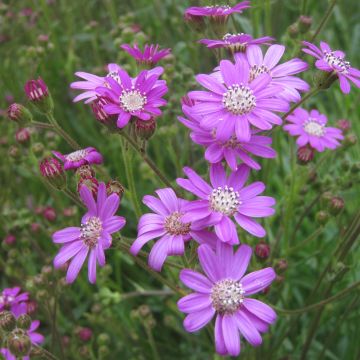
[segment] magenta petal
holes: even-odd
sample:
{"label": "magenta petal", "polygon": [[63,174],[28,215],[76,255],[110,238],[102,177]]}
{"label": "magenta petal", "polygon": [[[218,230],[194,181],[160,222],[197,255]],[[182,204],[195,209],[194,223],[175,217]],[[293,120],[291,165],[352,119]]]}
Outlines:
{"label": "magenta petal", "polygon": [[260,334],[256,328],[251,322],[244,312],[240,310],[235,315],[236,323],[241,333],[248,342],[253,346],[258,346],[262,343],[262,339]]}
{"label": "magenta petal", "polygon": [[52,235],[52,239],[54,243],[66,243],[77,239],[81,236],[81,232],[79,227],[70,227],[57,231]]}
{"label": "magenta petal", "polygon": [[90,282],[90,283],[94,284],[96,281],[96,250],[94,249],[93,248],[90,252],[89,256],[88,265],[88,278]]}
{"label": "magenta petal", "polygon": [[271,307],[260,301],[255,299],[247,298],[244,301],[243,305],[244,305],[246,309],[259,318],[267,323],[271,324],[275,322],[277,316],[275,312]]}
{"label": "magenta petal", "polygon": [[226,183],[226,173],[224,168],[221,163],[217,163],[210,166],[210,178],[212,186],[215,188],[224,186]]}
{"label": "magenta petal", "polygon": [[239,240],[237,234],[235,225],[227,216],[223,216],[221,221],[217,224],[215,226],[215,230],[216,234],[222,242],[228,243],[233,245],[239,243]]}
{"label": "magenta petal", "polygon": [[163,265],[168,255],[169,247],[171,239],[166,235],[159,240],[158,240],[152,248],[149,255],[149,266],[155,270],[156,271],[161,271]]}
{"label": "magenta petal", "polygon": [[67,283],[71,283],[75,280],[78,275],[81,268],[82,267],[88,253],[88,247],[83,247],[79,252],[72,260],[69,266],[66,277],[66,281]]}
{"label": "magenta petal", "polygon": [[231,173],[228,180],[228,186],[232,187],[237,191],[238,191],[243,187],[249,176],[250,172],[250,168],[246,165],[243,164],[238,167],[237,171]]}
{"label": "magenta petal", "polygon": [[239,280],[242,278],[246,271],[250,261],[252,253],[252,250],[250,246],[243,244],[242,243],[234,255],[234,257],[232,262],[231,277],[235,280]]}
{"label": "magenta petal", "polygon": [[82,200],[86,206],[88,210],[91,215],[96,215],[97,211],[97,207],[95,201],[91,192],[88,188],[89,187],[82,185],[79,192]]}
{"label": "magenta petal", "polygon": [[75,241],[69,244],[64,245],[59,251],[55,258],[54,259],[53,263],[55,268],[58,268],[65,264],[68,260],[75,256],[84,246],[82,240],[78,240],[80,241]]}
{"label": "magenta petal", "polygon": [[241,227],[251,234],[257,237],[263,237],[267,234],[266,233],[265,229],[259,224],[250,218],[239,213],[237,213],[236,215],[235,213],[235,218],[240,227]]}
{"label": "magenta petal", "polygon": [[186,313],[191,313],[200,311],[211,306],[212,302],[209,294],[192,293],[180,299],[177,304],[180,311]]}
{"label": "magenta petal", "polygon": [[268,287],[276,277],[275,271],[270,267],[264,269],[253,272],[249,274],[242,278],[241,282],[245,291],[246,296],[257,293],[262,290]]}
{"label": "magenta petal", "polygon": [[222,328],[225,345],[230,356],[238,356],[240,352],[240,340],[239,331],[236,322],[235,317],[231,315],[224,315],[222,321]]}
{"label": "magenta petal", "polygon": [[199,330],[209,323],[215,313],[215,311],[212,306],[209,306],[209,307],[203,310],[196,312],[187,315],[183,323],[185,329],[189,332],[195,332]]}
{"label": "magenta petal", "polygon": [[204,271],[210,280],[215,283],[216,281],[220,279],[220,273],[218,267],[217,260],[215,254],[212,250],[212,248],[205,244],[198,247],[198,255],[201,266]]}
{"label": "magenta petal", "polygon": [[185,269],[180,272],[180,280],[189,288],[196,291],[201,293],[210,294],[212,286],[212,284],[209,280],[208,278],[201,274],[192,270],[186,269]]}
{"label": "magenta petal", "polygon": [[215,341],[216,352],[221,355],[225,355],[228,353],[226,347],[222,329],[222,315],[219,314],[216,316],[214,333]]}
{"label": "magenta petal", "polygon": [[166,207],[170,214],[171,213],[177,211],[178,211],[178,200],[176,195],[174,191],[170,188],[163,188],[165,189],[160,189],[156,191],[156,192],[164,206],[165,207]]}
{"label": "magenta petal", "polygon": [[146,243],[155,238],[162,236],[166,233],[165,229],[161,228],[160,229],[154,230],[143,234],[136,239],[132,245],[130,249],[131,254],[135,255],[136,256],[141,249]]}
{"label": "magenta petal", "polygon": [[172,256],[183,255],[185,250],[184,245],[184,240],[183,235],[175,235],[171,237],[171,240],[169,244],[168,253],[169,257],[170,255]]}
{"label": "magenta petal", "polygon": [[114,216],[119,206],[120,200],[119,196],[113,192],[106,200],[103,206],[98,215],[104,222],[107,218]]}
{"label": "magenta petal", "polygon": [[168,211],[159,199],[155,198],[156,197],[149,195],[147,195],[143,197],[143,203],[152,210],[156,213],[165,216],[169,215]]}
{"label": "magenta petal", "polygon": [[118,216],[111,216],[113,217],[109,217],[103,224],[103,227],[107,232],[112,233],[119,231],[125,225],[126,221],[124,217]]}

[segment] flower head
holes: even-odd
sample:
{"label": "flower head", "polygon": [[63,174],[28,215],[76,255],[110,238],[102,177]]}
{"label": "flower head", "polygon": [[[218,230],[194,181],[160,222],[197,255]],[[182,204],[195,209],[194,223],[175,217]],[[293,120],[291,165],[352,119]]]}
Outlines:
{"label": "flower head", "polygon": [[261,182],[256,182],[244,187],[249,175],[249,167],[243,164],[239,166],[237,171],[233,172],[227,177],[224,167],[219,163],[210,167],[210,176],[211,186],[207,183],[197,174],[191,169],[185,166],[184,171],[189,179],[177,178],[178,185],[200,198],[200,200],[193,201],[185,206],[186,214],[182,217],[183,221],[200,221],[205,226],[214,226],[215,231],[220,240],[232,244],[238,244],[239,242],[235,224],[231,220],[232,216],[242,228],[253,235],[259,237],[263,237],[266,233],[263,227],[251,218],[269,217],[275,213],[272,207],[275,203],[275,198],[264,196],[257,196],[265,190],[265,185]]}
{"label": "flower head", "polygon": [[190,137],[196,143],[205,147],[205,159],[210,163],[215,164],[225,159],[231,170],[236,171],[238,167],[239,160],[253,169],[258,170],[261,168],[260,164],[251,158],[250,155],[254,155],[264,158],[273,158],[276,156],[276,152],[270,146],[272,142],[272,138],[261,135],[257,135],[257,131],[252,131],[250,139],[248,142],[239,142],[234,134],[228,141],[220,141],[216,140],[216,129],[208,129],[200,127],[201,117],[192,114],[191,108],[187,106],[183,106],[183,111],[187,118],[179,117],[179,121],[183,123],[187,127],[192,130]]}
{"label": "flower head", "polygon": [[145,44],[143,51],[142,52],[136,43],[132,48],[129,44],[125,44],[120,47],[124,50],[135,59],[138,63],[148,65],[150,66],[155,64],[165,57],[170,54],[171,50],[170,48],[164,49],[159,49],[159,44]]}
{"label": "flower head", "polygon": [[235,134],[238,141],[243,141],[248,142],[251,137],[250,124],[261,130],[268,130],[272,128],[272,124],[281,124],[282,122],[280,117],[272,112],[280,111],[285,112],[289,110],[289,103],[282,99],[274,98],[283,88],[279,86],[271,84],[272,79],[270,75],[266,74],[261,74],[255,79],[251,81],[251,76],[249,64],[244,57],[238,57],[234,64],[227,60],[220,61],[220,70],[219,74],[206,75],[202,74],[196,76],[196,80],[209,91],[193,91],[188,94],[196,103],[192,108],[192,113],[202,117],[200,124],[203,128],[216,129],[216,139],[220,141],[227,141]]}
{"label": "flower head", "polygon": [[269,74],[272,79],[272,84],[281,86],[284,90],[277,96],[289,101],[299,101],[301,97],[298,91],[308,91],[310,88],[308,84],[303,80],[297,77],[292,76],[308,69],[308,64],[300,59],[295,58],[282,64],[278,64],[285,51],[285,46],[276,44],[269,47],[264,56],[260,47],[256,45],[249,46],[246,53],[247,59],[250,65],[250,78],[253,80],[263,73]]}
{"label": "flower head", "polygon": [[48,97],[49,95],[48,89],[47,86],[40,76],[37,80],[30,80],[26,82],[24,89],[27,96],[30,101],[32,101],[36,102],[44,99]]}
{"label": "flower head", "polygon": [[325,42],[320,42],[320,48],[311,43],[304,41],[303,43],[307,48],[301,49],[306,53],[316,58],[315,66],[319,69],[323,71],[336,74],[339,80],[342,92],[346,94],[350,92],[350,85],[349,81],[353,82],[356,87],[360,88],[360,70],[353,68],[349,62],[345,60],[345,53],[339,50],[332,50],[329,45]]}
{"label": "flower head", "polygon": [[268,36],[255,39],[250,35],[242,33],[237,34],[233,34],[227,33],[229,34],[224,35],[222,39],[203,39],[198,42],[202,43],[211,49],[218,48],[224,48],[228,49],[232,53],[245,52],[250,45],[258,44],[259,45],[264,44],[269,45],[274,39]]}
{"label": "flower head", "polygon": [[143,203],[155,212],[143,215],[140,219],[138,226],[138,234],[137,238],[132,245],[130,251],[133,255],[137,255],[143,246],[151,240],[158,238],[149,255],[149,265],[157,271],[160,271],[165,261],[167,256],[179,255],[183,255],[185,250],[185,242],[193,239],[200,243],[207,243],[214,246],[216,242],[216,237],[210,232],[203,230],[204,226],[200,223],[189,221],[185,222],[181,219],[185,213],[184,208],[188,201],[178,198],[175,193],[171,188],[167,188],[156,190],[158,198],[148,195],[143,198]]}
{"label": "flower head", "polygon": [[7,112],[8,118],[20,124],[20,125],[24,125],[32,121],[32,115],[30,111],[22,105],[21,104],[13,103],[8,108]]}
{"label": "flower head", "polygon": [[14,316],[18,316],[26,312],[27,306],[26,304],[29,299],[29,294],[26,292],[22,293],[20,287],[16,287],[12,288],[5,288],[0,294],[0,311],[8,310],[12,312]]}
{"label": "flower head", "polygon": [[41,161],[39,165],[40,171],[43,177],[53,186],[58,189],[62,189],[65,186],[66,182],[66,178],[62,164],[56,159],[52,157],[47,157]]}
{"label": "flower head", "polygon": [[250,260],[252,251],[248,245],[241,245],[234,254],[232,246],[219,242],[215,253],[206,243],[198,248],[198,255],[201,267],[205,275],[189,269],[185,269],[180,272],[180,279],[186,286],[195,291],[179,300],[178,305],[179,310],[187,314],[183,325],[188,332],[196,332],[208,324],[214,316],[216,317],[214,330],[216,351],[222,355],[237,356],[240,352],[240,335],[246,339],[252,346],[258,346],[263,342],[260,333],[267,332],[269,324],[275,323],[276,314],[271,307],[258,300],[248,297],[267,288],[276,277],[274,270],[270,267],[250,273],[244,276]]}
{"label": "flower head", "polygon": [[167,91],[166,82],[158,79],[162,71],[161,67],[161,72],[157,72],[144,70],[134,79],[130,78],[127,72],[121,69],[118,72],[119,82],[111,78],[106,78],[108,86],[95,88],[98,94],[107,98],[111,103],[102,107],[109,114],[114,115],[118,115],[117,124],[119,128],[125,127],[133,116],[145,121],[149,120],[154,116],[160,116],[162,111],[158,108],[168,103],[162,97]]}
{"label": "flower head", "polygon": [[71,284],[76,278],[87,256],[89,255],[88,268],[88,278],[91,283],[95,283],[96,279],[96,269],[97,263],[101,266],[105,266],[105,256],[104,251],[110,247],[112,242],[111,234],[120,230],[125,224],[125,218],[115,215],[119,206],[120,200],[118,194],[106,195],[106,188],[104,183],[100,183],[96,201],[88,188],[84,185],[80,190],[80,197],[87,208],[87,212],[82,218],[81,227],[69,227],[55,232],[52,236],[53,242],[59,244],[63,245],[59,252],[54,259],[54,265],[57,269],[62,266],[68,261],[72,259],[67,271],[66,281]]}
{"label": "flower head", "polygon": [[92,147],[88,147],[88,148],[77,150],[71,153],[64,155],[57,151],[53,151],[53,154],[64,163],[64,169],[67,170],[72,169],[76,169],[84,165],[89,164],[101,164],[103,161],[103,157],[96,149]]}
{"label": "flower head", "polygon": [[320,152],[324,151],[327,148],[334,149],[340,146],[339,140],[344,138],[340,129],[325,126],[327,122],[327,117],[316,110],[312,110],[309,112],[302,108],[298,108],[290,115],[286,119],[291,123],[284,126],[284,130],[288,131],[291,136],[298,136],[297,143],[299,147],[304,147],[307,143],[313,148]]}

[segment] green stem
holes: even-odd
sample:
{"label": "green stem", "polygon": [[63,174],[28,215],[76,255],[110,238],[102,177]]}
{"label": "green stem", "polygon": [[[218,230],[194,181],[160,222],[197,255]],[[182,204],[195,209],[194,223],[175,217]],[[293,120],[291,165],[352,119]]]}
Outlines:
{"label": "green stem", "polygon": [[84,205],[78,198],[74,193],[67,188],[66,188],[62,190],[67,197],[68,197],[79,206],[82,207],[84,207]]}
{"label": "green stem", "polygon": [[48,360],[59,360],[56,356],[51,353],[43,348],[37,345],[33,344],[32,343],[32,347],[44,358]]}
{"label": "green stem", "polygon": [[290,248],[289,251],[289,255],[290,255],[303,247],[309,243],[314,239],[323,231],[323,227],[321,227],[317,229],[304,240],[302,242],[295,246]]}
{"label": "green stem", "polygon": [[27,125],[30,127],[32,127],[46,129],[53,130],[54,128],[52,124],[50,124],[42,122],[33,121]]}
{"label": "green stem", "polygon": [[151,296],[169,296],[174,295],[174,292],[171,290],[149,290],[147,291],[139,291],[129,292],[122,295],[121,296],[121,300],[125,300],[130,299],[135,297],[139,297],[146,296],[144,297]]}

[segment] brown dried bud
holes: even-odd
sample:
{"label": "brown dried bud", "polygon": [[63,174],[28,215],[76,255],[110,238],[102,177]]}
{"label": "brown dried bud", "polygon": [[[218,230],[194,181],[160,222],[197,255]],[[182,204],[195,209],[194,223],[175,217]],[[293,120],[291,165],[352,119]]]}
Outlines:
{"label": "brown dried bud", "polygon": [[106,191],[108,196],[109,196],[114,193],[118,195],[121,198],[125,191],[124,187],[123,186],[119,181],[115,180],[110,180],[106,185]]}
{"label": "brown dried bud", "polygon": [[32,321],[30,316],[26,314],[21,314],[16,321],[16,324],[18,328],[25,330],[29,330],[31,325],[31,323]]}
{"label": "brown dried bud", "polygon": [[9,311],[2,311],[0,314],[0,328],[6,332],[11,332],[16,326],[16,319],[13,314]]}
{"label": "brown dried bud", "polygon": [[153,117],[146,121],[140,119],[136,119],[135,124],[135,129],[136,135],[140,138],[144,140],[147,140],[151,138],[155,132],[156,128],[156,121]]}
{"label": "brown dried bud", "polygon": [[29,354],[32,345],[31,341],[29,337],[24,330],[19,329],[15,329],[11,334],[10,333],[7,339],[7,344],[10,351],[15,357],[23,357]]}

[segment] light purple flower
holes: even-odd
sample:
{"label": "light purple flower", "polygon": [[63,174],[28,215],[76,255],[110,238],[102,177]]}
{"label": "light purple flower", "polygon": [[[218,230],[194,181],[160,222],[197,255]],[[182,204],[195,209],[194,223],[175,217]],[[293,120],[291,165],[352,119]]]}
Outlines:
{"label": "light purple flower", "polygon": [[199,42],[205,45],[210,49],[219,48],[225,48],[229,50],[233,53],[241,52],[245,52],[249,46],[257,44],[259,45],[263,44],[267,45],[274,40],[272,37],[267,36],[254,39],[251,35],[243,33],[236,34],[232,34],[228,33],[229,34],[224,35],[222,39],[201,39]]}
{"label": "light purple flower", "polygon": [[311,43],[304,41],[303,44],[308,47],[301,50],[319,60],[315,61],[315,66],[319,69],[326,72],[332,72],[336,74],[338,78],[340,83],[340,87],[343,93],[348,94],[350,91],[350,85],[349,80],[355,84],[360,89],[360,71],[352,67],[349,62],[345,60],[345,53],[339,50],[333,51],[330,47],[326,42],[320,42],[320,48]]}
{"label": "light purple flower", "polygon": [[178,198],[175,193],[171,188],[166,188],[155,191],[159,199],[153,196],[147,195],[143,198],[143,203],[156,213],[143,214],[138,225],[138,236],[131,247],[130,252],[136,256],[144,245],[153,239],[158,238],[149,255],[149,264],[155,271],[160,271],[165,261],[167,256],[179,255],[183,255],[185,250],[185,243],[191,239],[196,240],[199,244],[206,243],[214,247],[216,243],[216,235],[204,229],[202,223],[190,222],[183,222],[182,217],[185,213],[184,208],[188,201]]}
{"label": "light purple flower", "polygon": [[196,143],[205,147],[205,159],[210,163],[215,164],[225,159],[231,170],[236,171],[238,167],[238,160],[255,170],[261,169],[261,165],[251,158],[250,154],[264,158],[272,158],[276,157],[276,152],[270,146],[272,142],[271,138],[266,136],[258,135],[256,131],[251,131],[251,137],[249,142],[239,142],[234,135],[227,141],[220,141],[216,140],[216,129],[205,129],[200,126],[201,118],[198,116],[192,114],[191,107],[183,106],[182,109],[187,118],[179,117],[179,121],[183,123],[187,127],[192,130],[190,137]]}
{"label": "light purple flower", "polygon": [[26,303],[29,299],[29,295],[27,292],[21,293],[21,287],[14,287],[12,288],[5,288],[0,294],[0,311],[8,310],[12,312],[16,317],[27,312],[27,305]]}
{"label": "light purple flower", "polygon": [[159,44],[145,44],[143,51],[142,52],[136,43],[132,48],[129,44],[125,44],[120,47],[124,50],[136,60],[139,64],[154,65],[163,58],[170,54],[171,50],[170,48],[164,49],[159,49]]}
{"label": "light purple flower", "polygon": [[121,128],[125,127],[133,116],[145,121],[151,119],[151,117],[161,115],[161,111],[159,107],[164,105],[168,102],[162,98],[168,90],[165,81],[158,81],[159,74],[144,70],[134,79],[130,78],[126,71],[121,69],[118,71],[119,83],[111,78],[105,78],[109,86],[96,88],[96,91],[99,95],[107,97],[112,104],[104,105],[103,109],[110,115],[118,115],[117,126]]}
{"label": "light purple flower", "polygon": [[222,355],[238,356],[240,352],[240,335],[246,339],[252,346],[259,346],[262,342],[261,334],[268,331],[269,324],[274,324],[277,315],[271,307],[260,301],[249,297],[263,290],[270,285],[276,276],[274,270],[270,267],[250,273],[244,276],[251,258],[251,248],[247,245],[241,245],[234,254],[232,246],[218,242],[218,247],[215,253],[206,243],[198,248],[198,255],[200,264],[205,275],[189,269],[185,269],[180,272],[180,279],[187,287],[196,291],[178,300],[178,309],[187,314],[183,324],[185,329],[189,332],[196,332],[208,324],[216,316],[214,332],[216,352]]}
{"label": "light purple flower", "polygon": [[97,201],[95,201],[91,192],[86,186],[82,186],[80,190],[80,197],[87,208],[87,212],[82,218],[81,227],[69,227],[56,232],[52,235],[53,243],[62,244],[62,247],[54,260],[55,269],[61,267],[68,261],[72,259],[67,271],[66,281],[71,284],[76,278],[87,256],[89,255],[88,268],[88,278],[91,283],[96,283],[96,267],[98,262],[100,266],[105,266],[105,256],[104,251],[110,247],[112,242],[111,234],[119,231],[124,226],[126,221],[123,217],[114,215],[119,207],[120,200],[118,195],[114,193],[109,196],[106,195],[106,188],[104,183],[100,183],[97,196]]}
{"label": "light purple flower", "polygon": [[288,131],[291,136],[298,136],[297,141],[298,146],[302,147],[308,144],[313,148],[322,153],[327,148],[334,149],[340,146],[339,140],[344,138],[340,129],[332,127],[326,127],[327,117],[316,110],[312,110],[309,112],[302,108],[297,108],[293,113],[286,118],[291,124],[284,125],[284,130]]}
{"label": "light purple flower", "polygon": [[309,91],[310,87],[305,81],[297,77],[292,76],[308,69],[308,64],[300,59],[295,58],[279,65],[278,64],[285,51],[285,46],[276,44],[269,47],[264,56],[260,47],[255,45],[249,46],[246,53],[247,59],[250,65],[250,76],[252,80],[257,78],[261,74],[265,73],[270,75],[272,78],[272,84],[281,86],[285,89],[278,96],[284,99],[296,102],[300,100],[301,98],[299,91]]}
{"label": "light purple flower", "polygon": [[99,164],[103,163],[103,157],[96,149],[92,147],[88,147],[88,148],[77,150],[71,153],[64,155],[59,152],[55,151],[51,152],[60,160],[63,161],[65,170],[76,169],[84,165]]}
{"label": "light purple flower", "polygon": [[245,58],[241,57],[236,60],[235,64],[227,60],[220,61],[220,68],[221,80],[218,76],[201,74],[196,76],[196,80],[209,91],[191,91],[188,96],[197,102],[192,108],[193,114],[203,116],[200,124],[203,128],[212,129],[216,128],[216,139],[220,141],[228,141],[235,133],[237,140],[248,142],[251,137],[250,124],[261,130],[268,130],[272,128],[272,124],[281,125],[282,119],[273,112],[285,112],[289,110],[289,102],[274,97],[284,89],[279,86],[271,84],[272,78],[267,74],[262,74],[252,81],[251,81],[249,64]]}
{"label": "light purple flower", "polygon": [[214,225],[215,232],[221,241],[233,244],[238,244],[239,240],[235,225],[231,219],[233,217],[242,228],[251,234],[258,237],[262,237],[266,235],[265,229],[251,218],[256,218],[267,217],[273,215],[275,211],[272,207],[275,203],[275,199],[267,196],[257,196],[265,190],[265,185],[261,182],[256,182],[244,187],[249,175],[249,167],[243,164],[239,166],[237,171],[233,172],[227,177],[224,167],[220,163],[210,166],[210,176],[211,186],[207,183],[194,171],[186,166],[183,170],[189,179],[177,178],[178,185],[200,198],[200,200],[195,200],[184,206],[185,214],[182,219],[184,222],[195,221],[202,222],[204,227]]}
{"label": "light purple flower", "polygon": [[[40,325],[40,321],[38,320],[33,320],[30,327],[27,331],[27,335],[28,335],[30,339],[32,344],[37,345],[41,345],[44,341],[45,340],[44,336],[39,333],[36,332],[36,331]],[[1,348],[0,350],[0,354],[4,355],[5,360],[14,360],[18,359],[6,348]],[[22,360],[30,360],[30,356],[24,356],[23,358],[22,356]]]}

